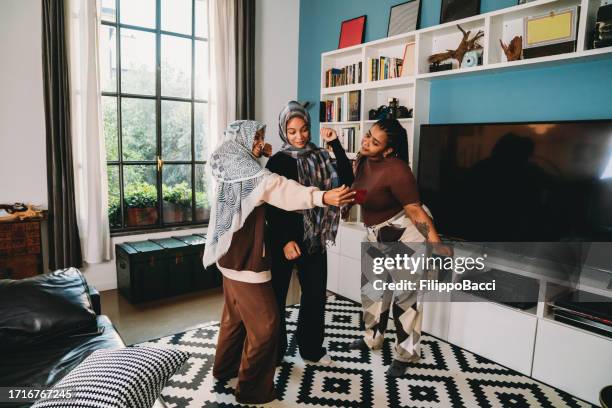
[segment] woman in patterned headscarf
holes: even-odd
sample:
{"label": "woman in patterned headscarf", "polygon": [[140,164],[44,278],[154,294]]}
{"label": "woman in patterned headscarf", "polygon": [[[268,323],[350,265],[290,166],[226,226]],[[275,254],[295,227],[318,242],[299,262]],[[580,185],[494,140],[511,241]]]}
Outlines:
{"label": "woman in patterned headscarf", "polygon": [[212,174],[217,184],[216,195],[212,207],[203,262],[206,267],[215,263],[223,275],[223,283],[225,304],[222,316],[213,372],[215,378],[223,380],[238,376],[236,398],[239,403],[256,404],[268,402],[275,398],[273,382],[278,335],[278,312],[271,283],[271,276],[264,236],[264,202],[288,210],[310,209],[316,206],[333,205],[338,206],[352,201],[348,188],[322,191],[314,187],[305,187],[262,168],[256,159],[271,152],[271,146],[264,144],[265,126],[255,121],[235,121],[228,127],[225,140],[213,153],[210,160]]}
{"label": "woman in patterned headscarf", "polygon": [[[323,346],[324,334],[324,313],[326,294],[327,270],[326,244],[335,240],[340,217],[340,209],[333,207],[294,212],[271,208],[266,213],[272,245],[272,282],[276,295],[281,319],[278,362],[282,361],[287,345],[284,310],[293,267],[297,266],[300,284],[302,291],[296,336],[300,353],[304,360],[328,364],[332,362]],[[321,128],[321,138],[333,148],[337,162],[337,169],[332,163],[329,153],[311,142],[310,125],[310,116],[301,104],[291,100],[279,115],[279,134],[283,142],[283,149],[269,159],[266,167],[273,172],[299,182],[303,185],[327,189],[343,185],[350,186],[354,180],[351,165],[333,129]]]}

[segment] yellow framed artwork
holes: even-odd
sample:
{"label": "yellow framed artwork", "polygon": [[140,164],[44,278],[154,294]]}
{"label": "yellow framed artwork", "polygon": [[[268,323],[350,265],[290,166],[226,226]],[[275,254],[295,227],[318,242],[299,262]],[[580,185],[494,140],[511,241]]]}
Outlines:
{"label": "yellow framed artwork", "polygon": [[525,17],[524,22],[523,48],[527,48],[573,41],[576,39],[576,25],[578,12],[578,8],[576,6],[567,8],[540,15]]}

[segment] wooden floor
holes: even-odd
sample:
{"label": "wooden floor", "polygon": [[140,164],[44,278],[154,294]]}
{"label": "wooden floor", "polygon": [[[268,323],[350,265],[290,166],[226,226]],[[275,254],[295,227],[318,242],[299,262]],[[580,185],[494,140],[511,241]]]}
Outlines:
{"label": "wooden floor", "polygon": [[223,305],[223,293],[222,288],[217,288],[175,297],[158,301],[144,303],[136,305],[132,305],[115,290],[101,292],[101,301],[102,313],[108,316],[122,337],[126,344],[133,344],[179,332],[212,321],[219,321]]}
{"label": "wooden floor", "polygon": [[[223,294],[222,287],[193,293],[153,302],[132,305],[115,290],[101,292],[101,302],[102,314],[107,315],[121,335],[126,344],[130,345],[180,332],[213,321],[220,321],[223,304]],[[295,275],[291,282],[287,299],[287,304],[294,304],[299,302],[300,289]]]}

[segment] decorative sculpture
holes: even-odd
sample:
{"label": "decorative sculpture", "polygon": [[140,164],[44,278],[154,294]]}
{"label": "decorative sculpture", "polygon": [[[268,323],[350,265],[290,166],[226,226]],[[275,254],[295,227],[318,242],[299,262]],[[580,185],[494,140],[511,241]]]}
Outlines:
{"label": "decorative sculpture", "polygon": [[477,41],[484,36],[484,32],[480,30],[470,39],[471,30],[466,32],[460,25],[457,25],[458,29],[463,33],[463,37],[457,49],[431,55],[428,59],[428,62],[432,64],[439,64],[449,59],[456,59],[460,65],[466,52],[475,50],[482,49],[482,45]]}
{"label": "decorative sculpture", "polygon": [[522,51],[522,36],[515,36],[508,45],[504,44],[500,38],[500,43],[503,50],[507,58],[507,61],[515,61],[521,59]]}

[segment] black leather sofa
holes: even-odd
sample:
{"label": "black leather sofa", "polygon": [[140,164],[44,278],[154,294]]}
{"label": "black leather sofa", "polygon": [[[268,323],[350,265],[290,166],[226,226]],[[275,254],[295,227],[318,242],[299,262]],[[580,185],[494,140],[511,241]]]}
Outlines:
{"label": "black leather sofa", "polygon": [[74,268],[70,268],[22,280],[0,280],[0,386],[41,387],[50,387],[66,375],[95,350],[106,348],[120,348],[126,346],[107,316],[101,315],[99,293],[88,285],[80,271]]}

